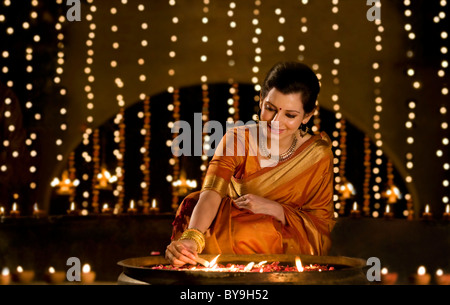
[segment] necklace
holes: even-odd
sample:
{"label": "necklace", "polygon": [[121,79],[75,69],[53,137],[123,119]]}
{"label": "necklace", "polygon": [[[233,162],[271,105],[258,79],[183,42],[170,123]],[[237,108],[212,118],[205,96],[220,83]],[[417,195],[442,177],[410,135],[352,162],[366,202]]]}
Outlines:
{"label": "necklace", "polygon": [[[295,149],[297,142],[297,138],[294,134],[292,143],[288,150],[283,153],[279,155],[279,161],[283,161],[288,159],[292,156],[295,151]],[[265,137],[262,137],[259,147],[262,156],[269,158],[271,158],[271,154],[267,149],[266,141]]]}

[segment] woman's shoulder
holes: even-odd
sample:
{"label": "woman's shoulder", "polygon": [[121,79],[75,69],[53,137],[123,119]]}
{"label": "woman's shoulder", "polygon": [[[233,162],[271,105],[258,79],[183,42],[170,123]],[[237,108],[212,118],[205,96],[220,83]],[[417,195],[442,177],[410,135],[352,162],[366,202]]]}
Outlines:
{"label": "woman's shoulder", "polygon": [[324,131],[320,131],[314,136],[316,139],[314,143],[317,150],[319,150],[323,152],[323,154],[332,156],[332,145],[331,140],[327,133]]}
{"label": "woman's shoulder", "polygon": [[317,141],[321,143],[320,144],[331,147],[331,139],[325,131],[320,131],[321,132],[317,133],[318,139]]}

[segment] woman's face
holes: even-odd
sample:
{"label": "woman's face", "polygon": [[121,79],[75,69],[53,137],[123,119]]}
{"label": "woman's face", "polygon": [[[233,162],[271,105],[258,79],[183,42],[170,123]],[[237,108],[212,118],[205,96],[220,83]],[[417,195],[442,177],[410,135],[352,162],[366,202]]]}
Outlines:
{"label": "woman's face", "polygon": [[266,96],[260,100],[261,116],[260,121],[267,121],[268,125],[268,135],[272,133],[278,135],[281,142],[284,139],[292,139],[293,134],[297,132],[301,124],[306,124],[309,120],[313,113],[307,114],[304,112],[301,93],[283,94],[275,88],[272,88]]}

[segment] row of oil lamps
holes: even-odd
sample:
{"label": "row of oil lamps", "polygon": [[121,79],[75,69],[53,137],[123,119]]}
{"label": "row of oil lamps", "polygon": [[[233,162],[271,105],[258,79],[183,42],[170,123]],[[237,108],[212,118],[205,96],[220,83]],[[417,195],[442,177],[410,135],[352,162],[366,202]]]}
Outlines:
{"label": "row of oil lamps", "polygon": [[[22,266],[18,266],[14,272],[10,272],[9,268],[5,267],[2,270],[0,276],[0,285],[8,285],[13,283],[26,285],[32,283],[35,279],[35,270],[25,270]],[[46,282],[50,284],[62,284],[67,280],[67,275],[65,271],[56,270],[54,267],[49,267],[45,273],[43,279]],[[95,282],[96,276],[96,272],[92,271],[89,263],[82,266],[82,271],[80,275],[80,284],[91,284]]]}
{"label": "row of oil lamps", "polygon": [[[361,217],[361,212],[359,209],[357,202],[355,201],[350,212],[350,217],[354,218],[358,218]],[[433,219],[433,215],[430,210],[430,206],[427,204],[425,207],[424,211],[421,216],[422,221],[423,220],[431,220]],[[391,205],[387,203],[385,211],[383,215],[385,219],[390,219],[394,218],[394,214],[391,210]],[[450,221],[450,204],[446,204],[445,210],[442,216],[442,219],[445,220]]]}
{"label": "row of oil lamps", "polygon": [[[75,204],[73,201],[67,211],[68,215],[87,215],[87,210],[81,210],[77,209]],[[106,202],[102,207],[102,214],[118,214],[117,208],[111,208]],[[350,216],[354,218],[361,217],[361,211],[359,210],[357,202],[354,202],[353,206],[350,212]],[[422,214],[422,220],[429,220],[433,219],[433,215],[431,212],[428,203],[425,207],[425,210]],[[18,207],[17,203],[13,203],[12,207],[8,215],[13,217],[20,216],[20,211]],[[149,214],[155,214],[159,213],[159,208],[157,203],[155,199],[153,199],[150,207],[149,208]],[[39,209],[37,202],[33,207],[33,211],[32,215],[37,217],[46,215],[44,211]],[[138,210],[135,205],[134,200],[131,200],[127,211],[128,214],[137,214]],[[390,205],[386,204],[386,209],[384,213],[384,217],[388,219],[392,219],[394,217],[394,213],[390,209]],[[450,204],[447,204],[443,215],[443,220],[450,220]],[[3,206],[0,206],[0,216],[6,216],[5,210]]]}
{"label": "row of oil lamps", "polygon": [[[17,203],[13,203],[11,210],[9,212],[8,216],[3,206],[0,206],[0,217],[6,216],[17,217],[21,214]],[[88,210],[81,210],[77,208],[75,202],[72,202],[69,209],[67,210],[67,214],[76,216],[83,215],[88,215]],[[104,203],[101,210],[102,214],[108,215],[109,214],[119,214],[119,207],[111,208],[108,203]],[[145,214],[158,214],[160,210],[157,202],[154,198],[147,212],[142,212]],[[40,209],[37,203],[34,203],[33,209],[32,216],[39,217],[45,216],[46,212]],[[139,213],[138,209],[135,204],[134,200],[131,200],[129,206],[126,211],[126,214],[137,214]]]}
{"label": "row of oil lamps", "polygon": [[[417,272],[417,273],[410,275],[408,278],[409,283],[415,285],[429,285],[431,281],[432,277],[430,273],[427,273],[425,266],[419,266]],[[397,283],[398,277],[398,273],[394,272],[389,272],[387,268],[382,268],[381,273],[381,283],[385,285],[393,285]],[[450,274],[444,273],[443,269],[437,269],[434,275],[434,280],[437,285],[450,285]]]}
{"label": "row of oil lamps", "polygon": [[[15,272],[11,273],[7,267],[3,268],[0,277],[0,285],[8,285],[14,282],[20,284],[31,284],[35,278],[35,274],[34,270],[25,270],[20,266],[18,266]],[[50,284],[63,284],[66,280],[66,272],[62,271],[57,271],[54,267],[49,267],[47,271],[44,275],[44,280]],[[409,278],[410,284],[419,285],[428,285],[431,281],[431,274],[427,273],[425,266],[420,266],[416,274],[412,274]],[[96,278],[96,273],[92,271],[89,264],[85,264],[82,269],[80,284],[93,284]],[[397,283],[398,277],[398,273],[393,272],[389,272],[387,268],[383,268],[381,271],[381,283],[385,285],[393,285]],[[437,285],[450,285],[450,274],[444,274],[443,269],[438,269],[436,272],[434,278]]]}

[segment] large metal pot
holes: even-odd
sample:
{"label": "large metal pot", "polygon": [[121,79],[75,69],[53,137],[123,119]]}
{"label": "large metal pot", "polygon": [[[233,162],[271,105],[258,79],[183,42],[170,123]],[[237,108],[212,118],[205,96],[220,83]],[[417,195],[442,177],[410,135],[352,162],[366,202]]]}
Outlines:
{"label": "large metal pot", "polygon": [[[270,285],[274,284],[303,285],[369,284],[365,273],[366,263],[363,259],[339,256],[321,256],[299,255],[266,255],[262,254],[248,255],[234,255],[222,254],[217,262],[224,265],[228,263],[237,264],[247,264],[251,262],[257,263],[263,261],[271,262],[279,261],[281,265],[295,266],[295,257],[299,256],[304,265],[315,264],[333,266],[335,270],[319,272],[320,271],[296,272],[227,272],[211,271],[205,272],[189,270],[177,270],[151,269],[155,266],[168,264],[163,256],[155,256],[125,259],[117,263],[124,268],[118,279],[118,284],[156,284],[171,285],[178,284],[201,285]],[[217,255],[200,255],[204,259],[211,260]]]}

